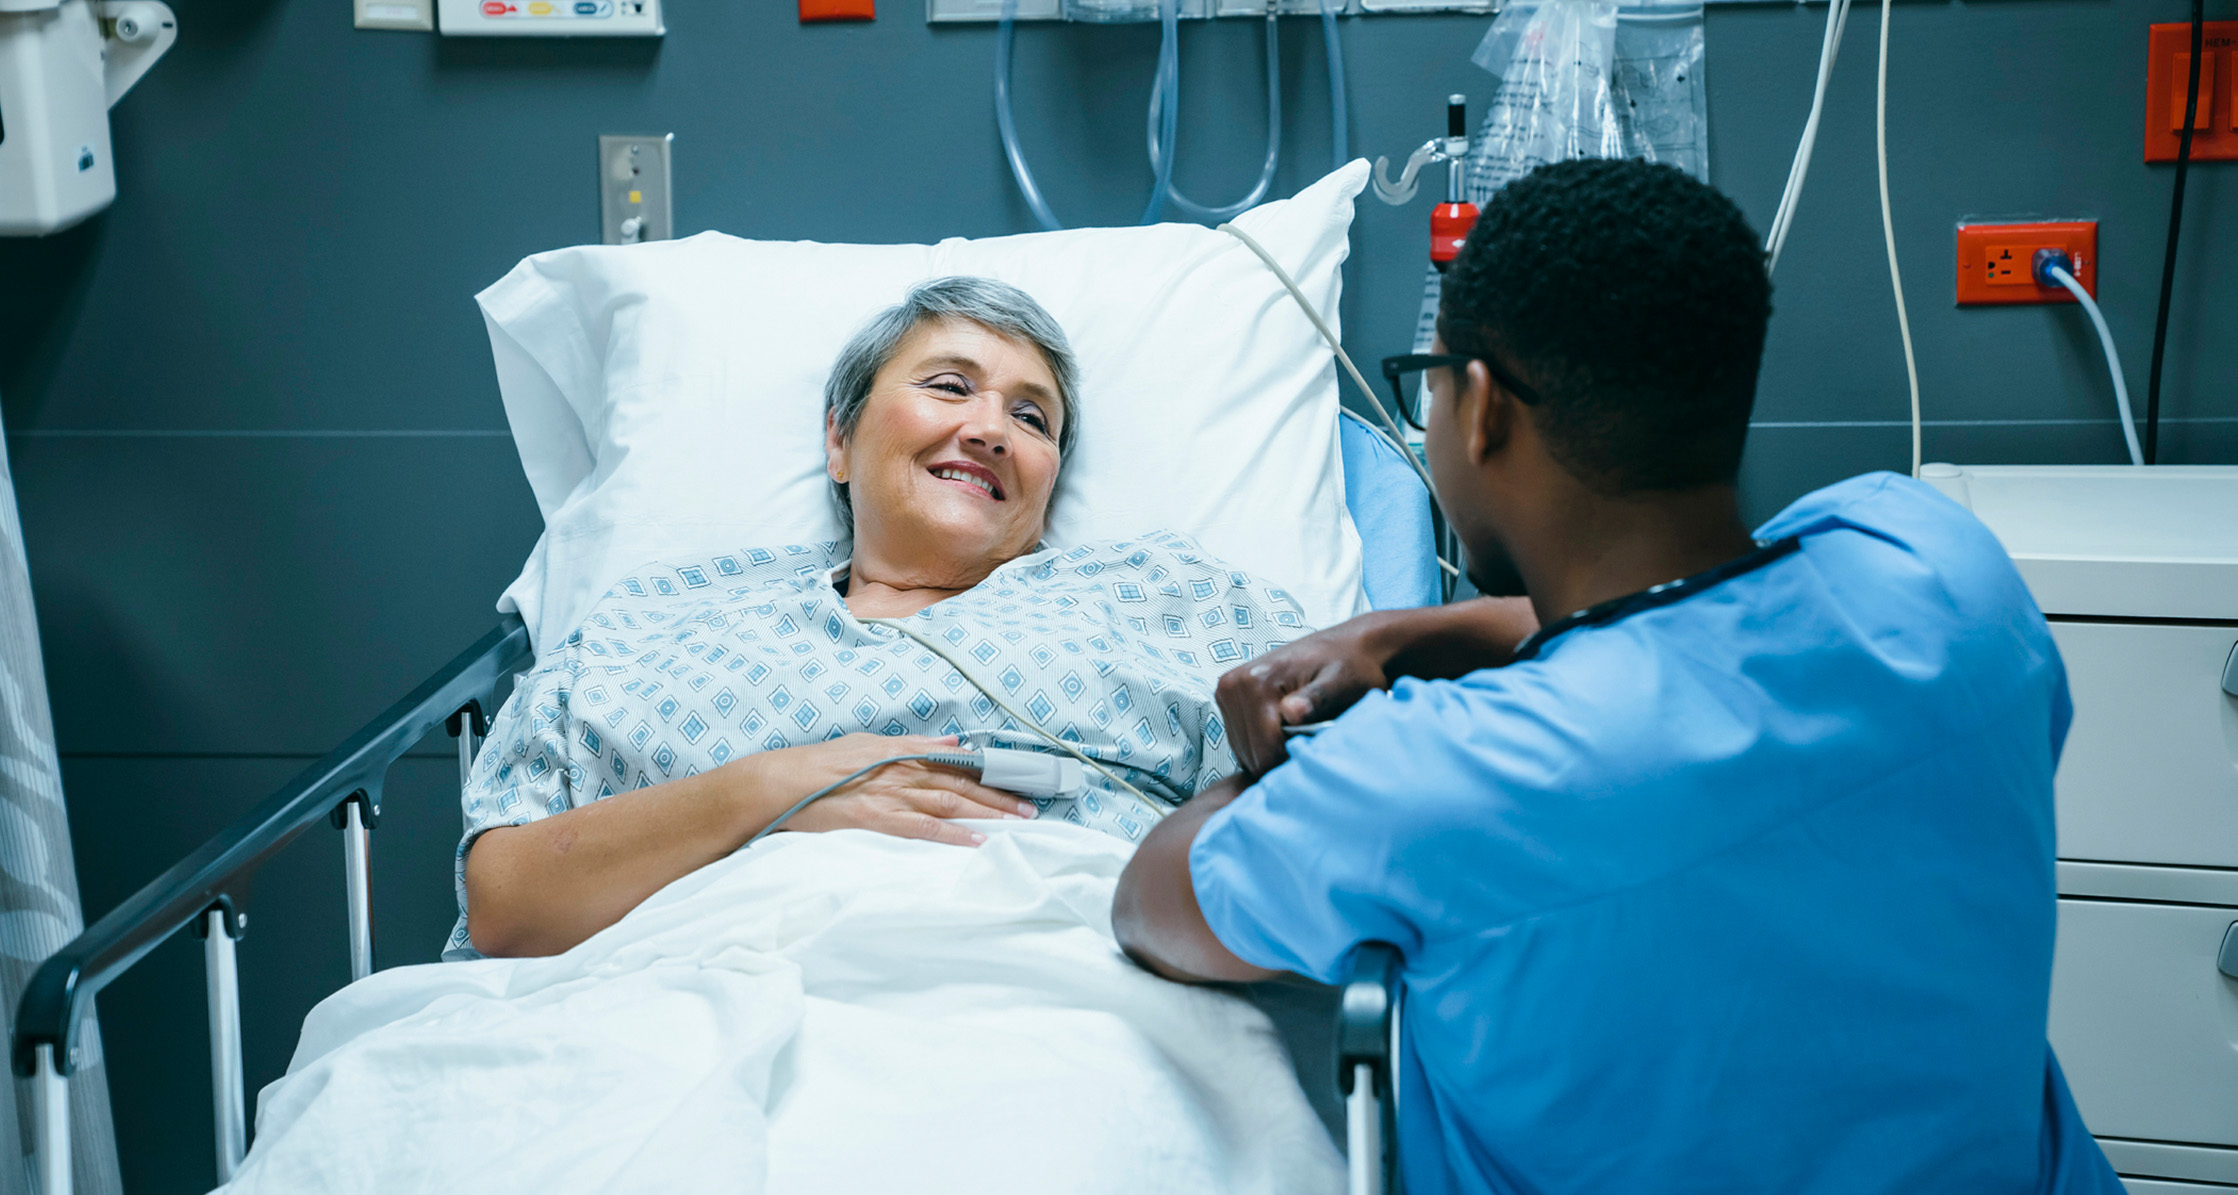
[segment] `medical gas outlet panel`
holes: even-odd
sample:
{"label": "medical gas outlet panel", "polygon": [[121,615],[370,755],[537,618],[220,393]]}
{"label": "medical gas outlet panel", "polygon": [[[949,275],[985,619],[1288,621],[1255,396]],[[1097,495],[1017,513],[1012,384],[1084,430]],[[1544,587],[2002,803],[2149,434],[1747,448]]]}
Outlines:
{"label": "medical gas outlet panel", "polygon": [[[1091,23],[1146,22],[1160,19],[1157,0],[1015,0],[1014,18],[1021,21],[1062,20]],[[1495,0],[1339,0],[1334,6],[1338,15],[1353,16],[1388,13],[1455,12],[1486,14],[1497,11]],[[926,0],[927,22],[995,22],[1001,18],[1005,0]],[[1220,17],[1266,17],[1268,0],[1181,0],[1177,16],[1186,20]],[[1279,16],[1318,16],[1322,11],[1321,0],[1275,0]]]}
{"label": "medical gas outlet panel", "polygon": [[665,33],[659,0],[439,0],[440,32],[448,36],[545,36],[549,37],[616,36],[661,36]]}

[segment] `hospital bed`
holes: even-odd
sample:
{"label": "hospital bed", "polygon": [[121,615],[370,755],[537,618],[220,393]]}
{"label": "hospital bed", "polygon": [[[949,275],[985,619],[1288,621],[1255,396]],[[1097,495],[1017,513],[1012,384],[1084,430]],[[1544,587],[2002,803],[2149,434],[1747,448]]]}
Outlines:
{"label": "hospital bed", "polygon": [[[440,725],[456,738],[462,786],[496,705],[534,653],[521,621],[509,617],[320,761],[162,874],[44,962],[20,1000],[12,1041],[13,1066],[33,1081],[38,1162],[46,1195],[71,1190],[67,1085],[82,1048],[79,1029],[95,995],[175,933],[189,929],[204,941],[216,1152],[221,1180],[230,1176],[245,1152],[248,1132],[236,955],[246,925],[245,893],[258,867],[323,820],[341,832],[352,980],[373,972],[370,849],[379,822],[384,779],[392,764]],[[1333,1077],[1345,1103],[1351,1191],[1365,1193],[1396,1190],[1395,1104],[1400,988],[1395,951],[1373,946],[1363,951],[1340,994]],[[1347,507],[1363,544],[1365,585],[1371,605],[1386,608],[1436,603],[1444,596],[1433,546],[1433,516],[1424,486],[1393,444],[1347,410],[1339,418]]]}

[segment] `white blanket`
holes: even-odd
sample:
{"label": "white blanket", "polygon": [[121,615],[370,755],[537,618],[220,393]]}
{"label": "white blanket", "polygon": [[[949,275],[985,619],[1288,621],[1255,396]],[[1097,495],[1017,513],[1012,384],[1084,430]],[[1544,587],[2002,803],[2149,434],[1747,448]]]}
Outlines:
{"label": "white blanket", "polygon": [[557,958],[420,965],[383,971],[328,998],[310,1014],[289,1073],[260,1093],[256,1143],[230,1192],[600,1191],[797,1193],[1214,1191],[1301,1195],[1342,1188],[1341,1164],[1264,1014],[1232,995],[1168,983],[1140,971],[1118,953],[1108,929],[1111,893],[1131,846],[1069,824],[973,823],[991,835],[976,851],[857,832],[779,835],[672,884],[613,927]]}

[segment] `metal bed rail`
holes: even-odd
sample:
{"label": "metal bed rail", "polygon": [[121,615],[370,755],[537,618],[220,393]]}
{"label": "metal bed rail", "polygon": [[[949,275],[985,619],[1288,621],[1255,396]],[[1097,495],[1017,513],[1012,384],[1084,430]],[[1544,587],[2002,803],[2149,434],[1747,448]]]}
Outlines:
{"label": "metal bed rail", "polygon": [[1337,1035],[1337,1083],[1346,1103],[1348,1180],[1350,1195],[1403,1195],[1397,1131],[1399,1104],[1403,988],[1400,953],[1388,944],[1370,942],[1357,949],[1350,973],[1340,990]]}
{"label": "metal bed rail", "polygon": [[377,825],[383,781],[391,764],[438,725],[447,725],[458,739],[462,785],[487,724],[483,712],[499,685],[528,662],[533,652],[521,621],[510,617],[332,752],[136,893],[44,962],[24,992],[17,1011],[11,1053],[15,1073],[34,1079],[37,1167],[44,1195],[67,1195],[71,1188],[67,1082],[78,1055],[77,1032],[92,997],[174,933],[189,926],[204,940],[209,1008],[217,1167],[220,1183],[230,1181],[245,1151],[247,1130],[235,948],[247,921],[239,906],[248,880],[258,866],[322,818],[342,830],[353,982],[373,971],[369,832]]}
{"label": "metal bed rail", "polygon": [[[352,981],[373,971],[369,832],[377,825],[383,779],[392,763],[440,724],[458,739],[461,787],[467,784],[497,686],[529,662],[532,647],[520,620],[510,617],[373,722],[119,906],[40,965],[20,1001],[12,1041],[14,1070],[33,1079],[36,1165],[44,1195],[69,1195],[71,1185],[67,1082],[77,1056],[76,1034],[92,997],[174,933],[187,928],[204,940],[217,1171],[220,1184],[231,1181],[246,1152],[247,1124],[236,949],[247,923],[240,896],[257,867],[323,818],[342,831]],[[1401,993],[1399,954],[1387,945],[1364,945],[1341,992],[1337,1032],[1337,1083],[1346,1098],[1350,1187],[1354,1195],[1399,1195],[1396,1127]]]}

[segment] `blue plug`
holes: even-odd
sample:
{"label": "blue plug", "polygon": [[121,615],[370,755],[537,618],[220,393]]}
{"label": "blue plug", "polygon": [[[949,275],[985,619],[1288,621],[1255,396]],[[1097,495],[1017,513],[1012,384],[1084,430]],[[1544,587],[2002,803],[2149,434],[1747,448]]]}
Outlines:
{"label": "blue plug", "polygon": [[2056,266],[2067,272],[2071,277],[2075,275],[2075,267],[2072,259],[2066,251],[2054,248],[2041,248],[2035,252],[2032,265],[2032,276],[2039,286],[2055,289],[2065,289],[2062,285],[2050,272],[2052,267]]}

